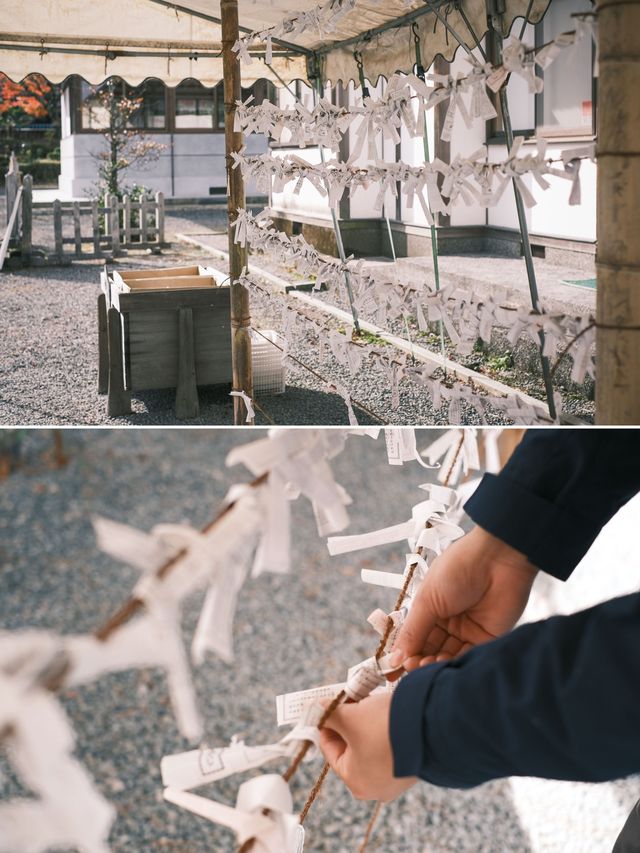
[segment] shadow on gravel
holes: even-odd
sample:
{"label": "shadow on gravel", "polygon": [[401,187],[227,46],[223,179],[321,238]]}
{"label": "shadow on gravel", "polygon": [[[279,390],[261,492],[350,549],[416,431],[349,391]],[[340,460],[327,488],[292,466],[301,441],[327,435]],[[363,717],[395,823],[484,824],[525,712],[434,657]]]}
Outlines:
{"label": "shadow on gravel", "polygon": [[[147,410],[114,419],[105,419],[105,423],[129,424],[139,426],[165,424],[192,426],[201,425],[233,425],[233,409],[229,394],[230,386],[205,386],[199,388],[200,414],[198,418],[182,421],[175,417],[175,390],[137,391],[132,400],[142,403]],[[258,404],[276,425],[349,425],[348,415],[345,403],[338,395],[310,389],[287,386],[286,393],[265,395],[258,398]],[[361,425],[379,425],[379,422],[354,405],[356,417]],[[256,410],[256,425],[267,426],[271,423],[264,414]]]}

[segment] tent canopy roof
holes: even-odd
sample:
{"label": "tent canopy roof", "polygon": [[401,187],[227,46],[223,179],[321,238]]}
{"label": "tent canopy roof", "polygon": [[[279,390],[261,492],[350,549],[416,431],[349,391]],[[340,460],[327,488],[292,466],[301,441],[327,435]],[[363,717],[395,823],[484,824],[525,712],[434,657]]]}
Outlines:
{"label": "tent canopy roof", "polygon": [[[220,0],[111,0],[102,4],[91,4],[83,0],[32,0],[21,4],[0,3],[0,70],[16,81],[36,71],[52,82],[59,82],[76,73],[95,85],[116,74],[134,86],[152,76],[172,86],[187,78],[194,78],[211,87],[222,79]],[[342,16],[328,34],[316,28],[274,40],[272,70],[264,63],[264,45],[255,41],[251,50],[256,60],[242,63],[242,81],[245,86],[261,78],[290,81],[307,78],[306,56],[317,54],[325,80],[358,80],[354,49],[361,53],[366,77],[375,81],[379,76],[412,69],[415,60],[411,22],[420,38],[424,66],[429,66],[438,53],[451,60],[458,45],[424,0],[413,0],[408,7],[404,0],[358,0],[356,8]],[[291,0],[239,0],[239,21],[244,32],[265,30],[293,14]],[[446,19],[471,48],[476,42],[466,23],[481,37],[486,31],[486,0],[461,0],[464,16],[454,8]],[[504,26],[508,30],[516,17],[525,17],[530,0],[508,0]],[[549,0],[532,0],[529,19],[538,22],[546,10]],[[317,0],[295,0],[295,10],[308,11],[317,6]],[[451,10],[451,4],[433,0],[430,6]]]}

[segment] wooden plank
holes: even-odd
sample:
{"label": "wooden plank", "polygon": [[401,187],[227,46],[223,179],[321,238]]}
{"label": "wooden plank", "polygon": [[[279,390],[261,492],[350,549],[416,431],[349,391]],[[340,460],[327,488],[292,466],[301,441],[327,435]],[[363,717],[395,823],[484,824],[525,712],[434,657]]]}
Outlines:
{"label": "wooden plank", "polygon": [[92,230],[93,248],[94,256],[98,256],[101,254],[100,237],[99,212],[98,211],[98,202],[94,199],[91,205],[91,214]]}
{"label": "wooden plank", "polygon": [[143,196],[141,200],[140,217],[140,222],[141,242],[147,242],[147,227],[148,205],[146,196]]}
{"label": "wooden plank", "polygon": [[122,322],[120,313],[113,307],[108,309],[108,334],[109,356],[108,389],[108,401],[107,408],[109,417],[114,417],[131,413],[131,392],[125,388],[124,377],[123,350]]}
{"label": "wooden plank", "polygon": [[164,192],[158,191],[155,196],[156,207],[155,216],[155,220],[157,239],[158,243],[163,244],[165,240],[165,217]]}
{"label": "wooden plank", "polygon": [[175,407],[176,416],[180,419],[191,419],[197,417],[199,413],[199,406],[196,377],[194,333],[193,313],[190,308],[180,308],[177,313],[178,317],[178,347],[177,370],[178,376]]}
{"label": "wooden plank", "polygon": [[185,267],[172,267],[155,270],[129,270],[120,272],[122,279],[126,282],[137,279],[146,279],[169,276],[184,276],[182,275],[194,276],[199,274],[199,266],[187,266]]}
{"label": "wooden plank", "polygon": [[60,199],[55,199],[53,203],[53,218],[54,232],[55,254],[58,261],[62,261],[63,257],[62,223],[62,213]]}
{"label": "wooden plank", "polygon": [[111,197],[111,225],[112,249],[114,257],[120,253],[120,240],[119,203],[117,198],[115,195]]}
{"label": "wooden plank", "polygon": [[230,303],[230,287],[207,288],[184,290],[169,290],[149,292],[138,292],[125,293],[112,286],[112,302],[124,313],[166,310],[176,310],[181,307],[202,308],[210,307],[214,309],[223,304],[228,310]]}
{"label": "wooden plank", "polygon": [[132,292],[144,290],[190,289],[197,289],[209,287],[216,287],[217,283],[215,278],[211,276],[184,276],[182,277],[159,277],[148,279],[137,279],[124,282],[122,286],[124,290],[128,290]]}
{"label": "wooden plank", "polygon": [[106,296],[104,292],[101,292],[98,297],[97,305],[98,321],[98,353],[99,357],[98,376],[98,394],[105,394],[108,392],[109,380],[109,348],[108,325]]}
{"label": "wooden plank", "polygon": [[0,249],[0,269],[2,269],[7,252],[8,252],[9,244],[21,203],[22,195],[22,187],[20,187],[14,199],[14,203]]}
{"label": "wooden plank", "polygon": [[[132,391],[151,389],[176,388],[179,379],[177,366],[179,343],[175,309],[170,311],[131,312],[125,315],[128,319],[128,341],[130,386]],[[215,307],[193,309],[193,316],[196,381],[198,385],[231,384],[231,334],[227,303]]]}
{"label": "wooden plank", "polygon": [[132,213],[131,208],[131,199],[127,193],[123,198],[124,224],[124,242],[127,247],[131,242],[131,217]]}
{"label": "wooden plank", "polygon": [[32,246],[32,215],[33,193],[33,180],[31,175],[25,175],[22,185],[22,200],[21,204],[22,210],[21,249],[22,260],[24,264],[29,264],[31,260]]}
{"label": "wooden plank", "polygon": [[[5,191],[7,210],[7,223],[10,219],[15,205],[15,200],[22,183],[22,178],[15,152],[11,152],[8,171],[5,175]],[[18,239],[19,233],[19,224],[17,219],[15,219],[9,238],[11,240]]]}
{"label": "wooden plank", "polygon": [[74,201],[72,210],[73,216],[74,236],[75,256],[79,258],[82,256],[82,243],[81,228],[80,211],[78,203]]}

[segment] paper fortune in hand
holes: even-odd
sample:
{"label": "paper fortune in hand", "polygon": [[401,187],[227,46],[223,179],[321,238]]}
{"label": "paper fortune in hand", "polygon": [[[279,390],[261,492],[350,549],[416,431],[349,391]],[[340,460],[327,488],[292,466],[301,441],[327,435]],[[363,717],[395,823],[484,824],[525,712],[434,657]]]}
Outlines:
{"label": "paper fortune in hand", "polygon": [[34,793],[36,799],[14,799],[0,806],[0,853],[37,853],[54,848],[73,848],[85,853],[109,853],[108,837],[115,815],[114,809],[98,792],[85,768],[73,757],[75,741],[73,730],[61,706],[45,685],[47,674],[65,664],[62,639],[46,632],[0,634],[0,738],[7,747],[13,764],[25,785]]}

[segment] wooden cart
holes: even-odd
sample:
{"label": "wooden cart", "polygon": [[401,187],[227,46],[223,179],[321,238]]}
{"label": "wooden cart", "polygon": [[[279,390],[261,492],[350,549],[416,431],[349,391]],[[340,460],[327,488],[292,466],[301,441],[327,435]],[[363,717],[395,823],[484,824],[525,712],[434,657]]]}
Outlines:
{"label": "wooden cart", "polygon": [[103,272],[101,276],[101,292],[98,299],[99,353],[99,393],[108,394],[108,415],[116,416],[131,413],[131,395],[137,391],[176,388],[175,412],[179,419],[196,418],[199,412],[197,385],[231,384],[230,287],[219,284],[212,272],[202,267],[194,266],[159,270],[139,270],[123,272]]}

